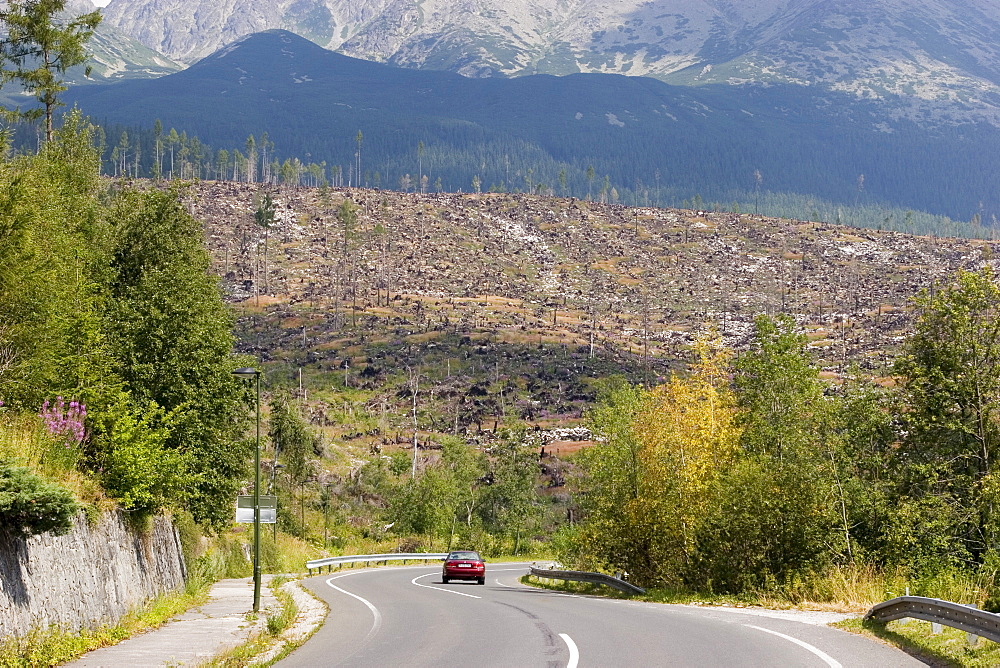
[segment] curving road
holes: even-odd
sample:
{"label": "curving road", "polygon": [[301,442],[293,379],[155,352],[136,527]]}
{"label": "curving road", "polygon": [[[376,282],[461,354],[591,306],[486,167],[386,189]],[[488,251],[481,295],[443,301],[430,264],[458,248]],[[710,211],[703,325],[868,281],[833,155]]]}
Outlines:
{"label": "curving road", "polygon": [[304,645],[278,664],[283,668],[330,666],[494,666],[568,668],[591,666],[768,666],[824,668],[921,666],[925,664],[897,650],[865,638],[825,626],[725,609],[646,603],[570,595],[522,586],[517,579],[528,571],[525,564],[488,564],[486,587],[470,583],[441,584],[441,565],[355,570],[318,576],[303,583],[331,606],[325,625]]}

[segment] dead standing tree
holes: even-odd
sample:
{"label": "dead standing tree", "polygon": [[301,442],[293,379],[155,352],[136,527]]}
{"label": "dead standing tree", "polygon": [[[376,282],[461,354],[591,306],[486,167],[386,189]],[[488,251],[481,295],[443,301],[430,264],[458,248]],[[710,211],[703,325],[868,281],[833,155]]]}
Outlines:
{"label": "dead standing tree", "polygon": [[269,193],[263,192],[263,193],[258,192],[257,203],[254,213],[254,221],[257,226],[263,230],[264,234],[263,259],[263,273],[264,289],[265,293],[269,293],[270,289],[268,275],[268,254],[269,234],[270,228],[275,224],[275,205]]}
{"label": "dead standing tree", "polygon": [[338,210],[337,216],[340,223],[342,239],[338,264],[335,294],[335,320],[339,320],[339,306],[345,290],[345,283],[349,281],[352,286],[352,301],[353,305],[352,320],[353,325],[356,312],[356,263],[354,254],[358,216],[357,212],[358,207],[351,199],[346,198],[341,204]]}
{"label": "dead standing tree", "polygon": [[411,394],[412,404],[412,440],[413,454],[411,474],[411,478],[415,478],[417,465],[418,443],[418,427],[417,404],[417,398],[419,391],[419,372],[407,367],[408,376],[408,383]]}

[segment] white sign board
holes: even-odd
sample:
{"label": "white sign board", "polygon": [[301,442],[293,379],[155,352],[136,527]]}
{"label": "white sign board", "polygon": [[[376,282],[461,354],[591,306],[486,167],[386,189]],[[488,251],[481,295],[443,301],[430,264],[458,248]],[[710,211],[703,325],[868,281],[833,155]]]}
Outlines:
{"label": "white sign board", "polygon": [[[236,518],[236,523],[254,523],[254,495],[241,495],[237,497]],[[276,496],[270,495],[259,495],[260,515],[260,523],[276,523],[276,512],[277,500]]]}

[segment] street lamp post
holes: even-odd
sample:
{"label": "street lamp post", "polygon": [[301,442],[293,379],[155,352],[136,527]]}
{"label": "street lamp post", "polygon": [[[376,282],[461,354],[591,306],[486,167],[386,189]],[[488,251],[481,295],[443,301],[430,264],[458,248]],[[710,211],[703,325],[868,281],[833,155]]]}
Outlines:
{"label": "street lamp post", "polygon": [[233,370],[233,374],[242,378],[254,377],[256,382],[256,434],[255,457],[254,502],[254,522],[253,577],[254,582],[253,605],[253,612],[259,612],[261,583],[260,548],[260,448],[261,429],[260,380],[261,371],[255,368],[246,367]]}

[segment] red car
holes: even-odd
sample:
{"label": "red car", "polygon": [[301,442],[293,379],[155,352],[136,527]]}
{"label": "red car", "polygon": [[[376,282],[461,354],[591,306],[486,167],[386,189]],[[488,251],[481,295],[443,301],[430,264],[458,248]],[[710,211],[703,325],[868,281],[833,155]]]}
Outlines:
{"label": "red car", "polygon": [[442,583],[447,584],[452,580],[475,580],[481,585],[485,585],[485,562],[476,551],[453,551],[448,554],[444,562],[442,574]]}

